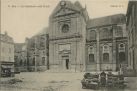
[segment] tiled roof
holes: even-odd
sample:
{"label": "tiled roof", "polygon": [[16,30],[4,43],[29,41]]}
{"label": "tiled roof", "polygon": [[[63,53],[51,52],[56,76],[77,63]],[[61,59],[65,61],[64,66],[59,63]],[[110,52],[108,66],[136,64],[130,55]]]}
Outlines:
{"label": "tiled roof", "polygon": [[124,14],[117,14],[115,15],[107,16],[99,18],[91,19],[87,22],[87,28],[92,28],[102,26],[110,25],[115,24],[126,23],[126,18]]}

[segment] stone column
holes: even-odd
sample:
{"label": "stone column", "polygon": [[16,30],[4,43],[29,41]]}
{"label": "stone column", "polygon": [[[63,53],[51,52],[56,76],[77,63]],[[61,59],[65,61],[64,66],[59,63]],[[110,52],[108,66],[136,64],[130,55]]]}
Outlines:
{"label": "stone column", "polygon": [[97,58],[97,69],[95,70],[100,71],[100,53],[99,55],[100,48],[99,37],[99,33],[98,29],[94,30],[96,31],[96,35],[97,45],[96,43],[97,47],[96,50],[97,56],[96,60]]}
{"label": "stone column", "polygon": [[117,64],[116,63],[116,43],[115,34],[115,30],[113,29],[113,25],[112,27],[112,31],[113,35],[111,36],[113,37],[112,40],[113,38],[112,45],[112,70],[115,71],[116,69]]}

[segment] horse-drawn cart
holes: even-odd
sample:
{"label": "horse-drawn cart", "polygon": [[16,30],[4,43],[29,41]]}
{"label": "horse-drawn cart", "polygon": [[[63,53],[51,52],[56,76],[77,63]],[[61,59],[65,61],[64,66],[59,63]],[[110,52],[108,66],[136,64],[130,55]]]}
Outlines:
{"label": "horse-drawn cart", "polygon": [[125,86],[124,76],[122,75],[117,74],[116,76],[116,74],[112,74],[111,72],[106,73],[104,72],[100,73],[96,74],[98,73],[94,74],[96,73],[92,74],[94,73],[86,73],[85,72],[84,77],[81,81],[82,85],[82,88],[88,88],[97,89],[101,87],[106,87],[110,88],[108,87],[114,88],[112,87],[117,88],[124,88]]}

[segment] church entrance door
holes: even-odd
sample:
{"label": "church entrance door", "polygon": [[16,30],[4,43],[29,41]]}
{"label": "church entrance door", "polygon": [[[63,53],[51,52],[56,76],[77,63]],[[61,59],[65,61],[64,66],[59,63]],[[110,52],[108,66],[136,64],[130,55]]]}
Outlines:
{"label": "church entrance door", "polygon": [[66,59],[66,69],[69,69],[69,59]]}
{"label": "church entrance door", "polygon": [[64,70],[67,70],[71,68],[69,66],[70,62],[69,64],[70,60],[69,62],[69,56],[68,55],[66,56],[62,56],[62,66]]}

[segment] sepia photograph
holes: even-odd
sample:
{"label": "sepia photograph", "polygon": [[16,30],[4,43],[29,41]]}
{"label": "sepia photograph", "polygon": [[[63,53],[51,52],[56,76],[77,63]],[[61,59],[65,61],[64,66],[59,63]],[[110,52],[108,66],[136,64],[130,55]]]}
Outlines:
{"label": "sepia photograph", "polygon": [[0,0],[0,91],[137,91],[137,0]]}

